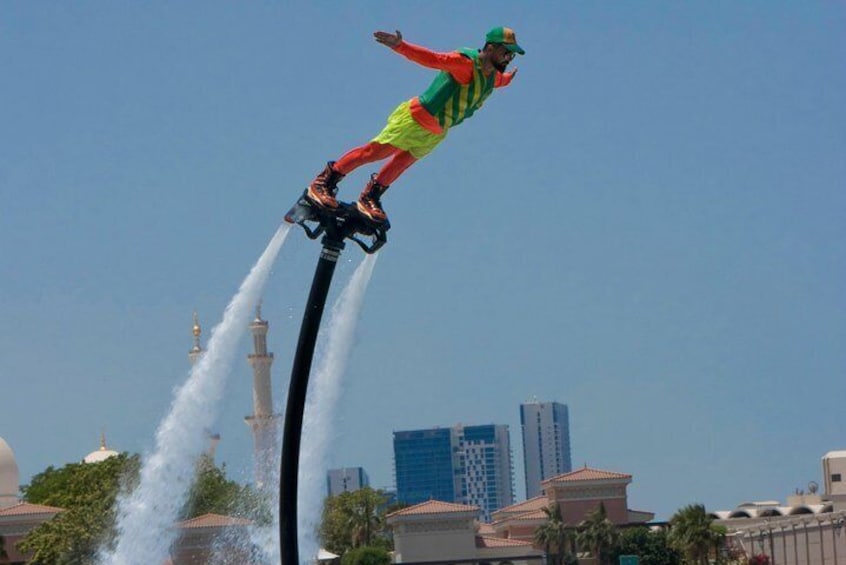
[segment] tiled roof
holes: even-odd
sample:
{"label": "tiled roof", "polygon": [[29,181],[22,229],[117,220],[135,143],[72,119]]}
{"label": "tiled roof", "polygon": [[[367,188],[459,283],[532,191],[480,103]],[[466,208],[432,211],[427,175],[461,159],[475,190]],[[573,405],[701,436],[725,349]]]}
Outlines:
{"label": "tiled roof", "polygon": [[512,514],[537,510],[549,506],[549,499],[544,495],[540,495],[525,501],[501,508],[495,511],[494,514],[504,513],[508,513]]}
{"label": "tiled roof", "polygon": [[486,523],[480,523],[476,532],[480,535],[495,535],[496,531],[492,524]]}
{"label": "tiled roof", "polygon": [[251,521],[246,519],[226,516],[210,513],[204,515],[180,522],[176,524],[177,528],[185,529],[200,528],[222,527],[233,526],[243,526],[252,525]]}
{"label": "tiled roof", "polygon": [[49,506],[23,502],[0,510],[0,516],[20,516],[44,514],[50,513],[55,514],[63,511],[65,509]]}
{"label": "tiled roof", "polygon": [[475,544],[477,548],[519,547],[533,547],[531,542],[512,539],[502,538],[491,536],[475,536]]}
{"label": "tiled roof", "polygon": [[616,480],[625,479],[630,480],[632,475],[590,468],[586,466],[582,468],[553,477],[542,482],[542,484],[547,484],[553,482],[574,482],[579,481],[612,480]]}
{"label": "tiled roof", "polygon": [[518,521],[531,521],[544,520],[548,519],[547,514],[542,509],[526,512],[521,514],[511,515],[503,518],[494,522],[494,524],[511,523]]}
{"label": "tiled roof", "polygon": [[445,502],[433,500],[430,500],[416,505],[401,509],[388,515],[388,517],[403,516],[411,516],[431,514],[453,513],[464,512],[479,512],[479,507]]}
{"label": "tiled roof", "polygon": [[548,515],[542,510],[537,510],[520,514],[511,518],[511,520],[525,521],[532,520],[544,519],[548,519]]}

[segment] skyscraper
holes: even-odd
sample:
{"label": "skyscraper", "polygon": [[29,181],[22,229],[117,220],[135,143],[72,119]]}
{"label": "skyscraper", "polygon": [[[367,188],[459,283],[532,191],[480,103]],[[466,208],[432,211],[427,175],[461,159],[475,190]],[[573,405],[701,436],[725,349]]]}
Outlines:
{"label": "skyscraper", "polygon": [[394,432],[394,453],[395,473],[398,501],[411,505],[432,499],[448,502],[455,502],[456,495],[453,453],[453,441],[450,427]]}
{"label": "skyscraper", "polygon": [[327,490],[329,496],[336,496],[344,492],[352,492],[360,489],[369,486],[369,479],[367,474],[362,467],[331,469],[327,472]]}
{"label": "skyscraper", "polygon": [[482,425],[455,428],[459,438],[459,452],[463,464],[462,503],[480,506],[484,520],[490,520],[491,512],[514,503],[513,470],[508,426],[502,425]]}
{"label": "skyscraper", "polygon": [[507,425],[461,426],[394,432],[394,453],[398,500],[408,504],[414,504],[432,499],[447,502],[478,505],[486,519],[495,510],[513,503],[513,475],[509,433]]}
{"label": "skyscraper", "polygon": [[541,494],[541,481],[572,470],[570,446],[568,409],[567,405],[556,402],[542,402],[535,401],[521,404],[520,410],[522,431],[526,492],[527,499]]}

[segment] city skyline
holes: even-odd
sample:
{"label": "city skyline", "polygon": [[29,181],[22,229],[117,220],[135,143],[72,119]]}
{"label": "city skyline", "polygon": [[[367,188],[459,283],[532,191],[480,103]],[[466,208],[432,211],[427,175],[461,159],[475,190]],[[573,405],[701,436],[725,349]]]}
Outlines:
{"label": "city skyline", "polygon": [[[271,386],[270,381],[273,377],[270,369],[274,355],[267,350],[267,336],[270,325],[269,321],[261,319],[261,304],[256,307],[256,317],[251,323],[247,333],[253,333],[252,345],[253,351],[246,355],[247,364],[253,369],[254,387],[258,378],[262,388]],[[521,428],[524,432],[520,434],[521,444],[521,450],[525,463],[526,451],[525,444],[524,407],[531,406],[541,406],[547,408],[557,407],[562,410],[567,432],[566,444],[569,449],[569,407],[565,404],[554,401],[541,401],[536,397],[519,404]],[[204,352],[201,337],[202,332],[199,321],[198,314],[194,311],[192,329],[193,345],[188,351],[188,357],[191,364],[195,363]],[[359,480],[363,477],[363,483],[357,483],[357,488],[364,486],[371,486],[369,477],[363,467],[357,466],[350,466],[337,469],[327,469],[327,474],[336,471],[344,472],[354,469],[359,473]],[[254,472],[260,474],[268,474],[270,470],[258,463],[258,447],[256,445],[253,457]],[[397,493],[396,470],[392,474],[393,482],[373,487],[390,492]],[[219,433],[210,434],[210,446],[208,452],[213,455],[221,438]],[[538,494],[529,495],[528,484],[529,477],[527,468],[524,462],[524,477],[526,484],[526,490],[522,500],[530,499]],[[446,435],[454,428],[464,428],[465,424],[457,424],[452,427],[444,427],[436,426],[428,429],[433,431],[440,430],[446,430]],[[819,478],[824,481],[830,481],[830,477],[821,472]],[[100,438],[101,448],[104,444],[105,440],[104,432],[100,431]],[[331,491],[332,478],[327,475],[327,488]],[[554,475],[570,472],[574,468],[570,461],[570,468]],[[239,480],[251,482],[251,478],[242,476]],[[255,395],[256,389],[252,401],[262,403]],[[444,496],[444,501],[452,501],[453,497]],[[487,425],[471,425],[468,427],[487,427]],[[249,424],[252,417],[248,416],[244,420]],[[551,416],[557,411],[553,409],[547,416]],[[496,427],[508,428],[508,424]],[[275,458],[274,452],[270,452],[271,457]],[[489,517],[490,510],[484,514]],[[514,456],[512,447],[510,455]],[[462,418],[454,418],[456,422]],[[543,479],[550,478],[544,475]],[[267,398],[263,401],[266,405]],[[783,495],[789,496],[790,492]],[[585,462],[585,468],[589,465]],[[609,467],[614,468],[613,463]],[[797,488],[796,493],[801,489]],[[76,461],[67,461],[71,463]]]}

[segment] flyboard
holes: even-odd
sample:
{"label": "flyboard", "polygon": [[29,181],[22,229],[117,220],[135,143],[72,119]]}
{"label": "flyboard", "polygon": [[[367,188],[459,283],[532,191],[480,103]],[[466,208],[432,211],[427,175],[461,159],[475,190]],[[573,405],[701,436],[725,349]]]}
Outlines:
{"label": "flyboard", "polygon": [[[387,241],[386,232],[391,228],[388,221],[377,223],[359,212],[355,203],[339,202],[339,208],[330,209],[317,205],[308,198],[306,190],[284,217],[287,223],[301,226],[309,239],[315,240],[322,235],[322,250],[315,273],[303,318],[290,380],[285,415],[280,475],[279,502],[280,553],[282,565],[300,565],[297,525],[297,503],[299,460],[304,410],[310,372],[316,341],[326,300],[336,264],[345,245],[344,240],[349,239],[358,244],[366,254],[376,253]],[[310,557],[301,561],[312,561]]]}
{"label": "flyboard", "polygon": [[[338,209],[330,209],[316,204],[307,197],[307,188],[285,216],[285,222],[300,225],[310,239],[316,239],[324,234],[330,239],[340,240],[349,239],[355,242],[368,254],[374,253],[387,243],[386,233],[390,228],[390,221],[375,222],[360,212],[355,203],[339,202]],[[369,243],[362,238],[369,238]]]}

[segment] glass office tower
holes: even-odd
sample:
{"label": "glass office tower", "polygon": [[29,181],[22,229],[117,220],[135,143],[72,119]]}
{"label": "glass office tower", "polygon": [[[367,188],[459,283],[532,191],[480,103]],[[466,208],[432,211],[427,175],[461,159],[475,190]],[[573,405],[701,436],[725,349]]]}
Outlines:
{"label": "glass office tower", "polygon": [[557,402],[533,402],[521,404],[520,410],[523,444],[526,493],[527,498],[532,498],[541,494],[541,482],[546,479],[572,471],[570,445],[568,406]]}
{"label": "glass office tower", "polygon": [[508,426],[492,425],[461,426],[394,432],[394,451],[398,501],[411,504],[432,500],[479,505],[486,520],[494,510],[513,503],[513,474]]}

